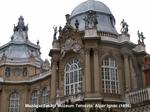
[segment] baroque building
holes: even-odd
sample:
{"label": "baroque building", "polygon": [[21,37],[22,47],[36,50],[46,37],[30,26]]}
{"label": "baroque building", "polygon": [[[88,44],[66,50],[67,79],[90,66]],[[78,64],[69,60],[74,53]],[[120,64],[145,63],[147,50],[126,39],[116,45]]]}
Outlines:
{"label": "baroque building", "polygon": [[48,60],[43,61],[40,56],[40,46],[38,41],[36,45],[29,40],[28,35],[28,26],[24,24],[24,19],[21,15],[20,17],[17,26],[14,26],[14,32],[11,38],[10,42],[0,47],[0,112],[28,112],[28,108],[25,107],[25,104],[47,104],[49,101],[50,79],[50,68]]}
{"label": "baroque building", "polygon": [[[149,96],[150,91],[147,85],[149,84],[148,74],[145,62],[148,66],[149,61],[146,61],[147,54],[145,50],[144,38],[143,33],[138,32],[139,39],[137,44],[131,42],[129,33],[128,32],[128,25],[123,19],[121,23],[121,33],[118,33],[115,27],[115,18],[110,10],[106,5],[99,1],[93,0],[88,0],[75,7],[71,14],[66,14],[66,23],[64,27],[54,27],[54,32],[52,46],[48,55],[51,57],[51,66],[48,60],[43,61],[40,56],[40,46],[38,40],[36,45],[30,41],[28,35],[28,25],[24,25],[24,18],[20,16],[17,26],[14,26],[14,32],[11,38],[10,42],[0,47],[0,112],[35,112],[37,108],[30,108],[31,105],[54,104],[60,105],[70,101],[77,104],[90,105],[98,104],[102,105],[111,104],[130,104],[135,108],[125,108],[121,110],[116,108],[112,111],[122,112],[123,111],[129,112],[136,111],[138,105],[142,106],[141,112],[146,108],[145,112],[149,112],[148,102],[150,97]],[[85,108],[83,109],[88,112],[94,111],[90,108]],[[58,31],[59,36],[56,35]],[[147,75],[143,74],[147,72]]]}
{"label": "baroque building", "polygon": [[[133,43],[130,39],[130,35],[128,32],[128,24],[122,19],[121,26],[121,33],[118,33],[115,27],[115,18],[110,10],[106,5],[99,1],[93,0],[88,0],[75,7],[71,14],[66,14],[66,24],[63,28],[59,26],[59,35],[60,36],[56,37],[57,31],[57,27],[54,28],[53,47],[50,51],[52,72],[51,79],[51,84],[55,85],[51,87],[51,102],[53,103],[62,104],[66,101],[70,100],[75,103],[82,104],[130,104],[135,106],[135,104],[143,103],[144,100],[147,101],[150,99],[145,94],[149,95],[148,89],[142,90],[145,86],[145,76],[143,71],[144,65],[144,58],[147,54],[145,50],[144,37],[142,31],[141,34],[138,30],[138,38],[139,36],[138,44]],[[134,111],[134,109],[126,109],[126,111]],[[135,100],[140,100],[138,99],[143,99],[138,102]],[[87,111],[91,109],[86,109]],[[115,111],[120,111],[116,109]]]}

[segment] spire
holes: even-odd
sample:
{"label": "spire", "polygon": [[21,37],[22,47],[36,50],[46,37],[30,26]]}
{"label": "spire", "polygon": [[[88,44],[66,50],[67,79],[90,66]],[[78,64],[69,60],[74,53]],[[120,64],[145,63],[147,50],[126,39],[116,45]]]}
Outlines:
{"label": "spire", "polygon": [[23,16],[21,16],[18,18],[18,22],[16,26],[14,24],[14,30],[13,28],[14,33],[11,38],[11,41],[18,41],[16,42],[20,41],[18,42],[24,42],[28,40],[28,25],[29,24],[25,25]]}
{"label": "spire", "polygon": [[28,31],[28,24],[26,27],[24,24],[24,20],[23,16],[20,16],[18,19],[18,23],[16,27],[14,24],[14,32],[17,31]]}

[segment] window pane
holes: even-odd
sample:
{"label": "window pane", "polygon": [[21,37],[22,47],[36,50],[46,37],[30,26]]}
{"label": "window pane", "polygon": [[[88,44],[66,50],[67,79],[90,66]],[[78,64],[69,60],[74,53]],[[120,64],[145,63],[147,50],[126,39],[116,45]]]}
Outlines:
{"label": "window pane", "polygon": [[65,84],[64,83],[65,88],[65,92],[64,90],[65,95],[70,95],[75,94],[81,91],[78,91],[78,87],[81,86],[78,84],[82,82],[82,69],[80,63],[78,59],[74,59],[74,58],[70,60],[66,65],[64,71],[65,69],[64,74],[65,72],[64,76],[64,80]]}
{"label": "window pane", "polygon": [[46,104],[47,106],[49,98],[47,87],[46,89],[46,86],[43,90],[42,95],[43,100],[43,104]]}
{"label": "window pane", "polygon": [[16,93],[12,93],[10,96],[9,103],[9,112],[19,112],[19,104],[20,106],[19,100],[20,102],[19,98],[19,94],[15,92]]}
{"label": "window pane", "polygon": [[102,70],[101,68],[102,72],[102,84],[103,92],[106,93],[116,93],[114,94],[118,93],[119,89],[118,91],[119,87],[117,71],[116,62],[112,57],[108,56],[107,57],[106,56],[102,62]]}

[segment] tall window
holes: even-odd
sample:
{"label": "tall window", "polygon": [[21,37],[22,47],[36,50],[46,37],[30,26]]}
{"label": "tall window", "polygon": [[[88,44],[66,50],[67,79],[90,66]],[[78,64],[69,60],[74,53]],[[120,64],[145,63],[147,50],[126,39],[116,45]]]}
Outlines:
{"label": "tall window", "polygon": [[[38,105],[38,91],[36,90],[32,92],[31,97],[31,105]],[[32,110],[31,108],[32,112],[36,112],[36,108],[32,108]]]}
{"label": "tall window", "polygon": [[42,98],[43,102],[42,100],[43,104],[49,105],[47,104],[49,104],[49,100],[48,102],[49,98],[48,91],[46,87],[45,87],[42,92]]}
{"label": "tall window", "polygon": [[20,102],[19,95],[19,94],[15,92],[11,94],[9,100],[9,112],[20,112],[19,108],[20,104],[19,100]]}
{"label": "tall window", "polygon": [[80,93],[82,88],[82,70],[79,60],[78,60],[74,58],[72,59],[66,64],[64,72],[65,73],[64,76],[64,94],[67,95],[72,95],[78,93]]}
{"label": "tall window", "polygon": [[109,93],[118,94],[119,92],[119,84],[118,73],[116,61],[110,56],[107,56],[103,59],[102,64],[102,69],[101,67],[102,71],[102,82],[103,92],[105,93]]}

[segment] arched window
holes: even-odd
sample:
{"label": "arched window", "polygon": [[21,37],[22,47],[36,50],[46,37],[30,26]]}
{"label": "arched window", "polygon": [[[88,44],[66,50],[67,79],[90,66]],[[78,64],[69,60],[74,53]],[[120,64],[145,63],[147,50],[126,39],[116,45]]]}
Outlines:
{"label": "arched window", "polygon": [[101,68],[102,70],[102,84],[103,92],[105,93],[109,93],[118,94],[119,92],[119,86],[118,71],[116,62],[111,56],[107,56],[103,59]]}
{"label": "arched window", "polygon": [[45,87],[42,92],[42,103],[48,105],[49,103],[49,96],[47,87]]}
{"label": "arched window", "polygon": [[[38,92],[39,91],[35,90],[31,93],[31,105],[38,105]],[[34,108],[35,107],[31,108],[31,110],[32,112],[36,112],[36,107]]]}
{"label": "arched window", "polygon": [[20,107],[19,109],[20,105],[20,101],[19,94],[16,92],[15,92],[11,94],[9,100],[9,112],[20,112]]}
{"label": "arched window", "polygon": [[82,89],[82,70],[81,65],[78,59],[73,58],[73,59],[70,60],[66,65],[64,71],[64,94],[67,95],[72,95],[78,93],[80,93]]}

